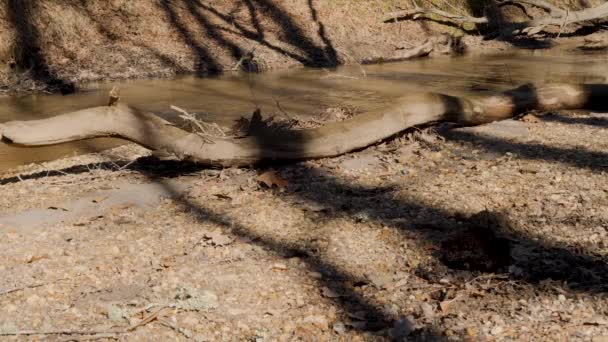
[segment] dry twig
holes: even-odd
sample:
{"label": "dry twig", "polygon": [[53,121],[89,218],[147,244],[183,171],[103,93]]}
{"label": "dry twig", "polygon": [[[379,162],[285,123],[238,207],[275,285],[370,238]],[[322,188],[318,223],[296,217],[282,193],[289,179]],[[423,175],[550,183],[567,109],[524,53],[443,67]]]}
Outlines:
{"label": "dry twig", "polygon": [[170,108],[175,111],[181,113],[178,117],[185,121],[190,125],[193,132],[200,136],[209,140],[208,142],[212,142],[214,138],[223,137],[227,136],[226,135],[223,129],[218,125],[214,123],[208,123],[198,118],[194,115],[179,107],[172,105],[171,104]]}

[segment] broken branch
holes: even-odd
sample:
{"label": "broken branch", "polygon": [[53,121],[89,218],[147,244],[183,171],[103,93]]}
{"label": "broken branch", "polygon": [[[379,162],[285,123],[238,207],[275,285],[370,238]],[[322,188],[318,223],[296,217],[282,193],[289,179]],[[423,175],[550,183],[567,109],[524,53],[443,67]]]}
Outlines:
{"label": "broken branch", "polygon": [[485,17],[476,17],[454,14],[438,9],[427,9],[416,6],[414,9],[402,10],[390,13],[384,16],[383,21],[388,22],[405,19],[425,19],[436,20],[435,16],[441,17],[443,19],[452,23],[461,25],[466,23],[479,24],[488,24],[489,20]]}
{"label": "broken branch", "polygon": [[498,3],[499,6],[502,6],[512,4],[527,4],[541,9],[545,11],[554,16],[562,16],[566,14],[566,10],[560,8],[544,1],[540,0],[503,0]]}
{"label": "broken branch", "polygon": [[[505,0],[498,3],[499,7],[512,4],[525,4],[536,7],[548,12],[547,16],[542,17],[525,22],[510,25],[503,31],[509,34],[530,34],[539,32],[548,26],[553,26],[564,27],[567,25],[588,22],[608,18],[608,3],[576,11],[565,10],[541,0]],[[391,22],[396,20],[409,19],[415,20],[422,19],[432,20],[440,22],[445,21],[461,26],[465,24],[476,24],[487,25],[491,23],[488,17],[474,17],[450,13],[436,8],[431,9],[423,8],[414,3],[414,8],[412,9],[398,11],[387,14],[383,19],[384,22]]]}
{"label": "broken branch", "polygon": [[364,113],[340,122],[333,122],[318,128],[296,130],[292,129],[281,130],[250,127],[249,135],[241,138],[215,137],[210,144],[205,137],[180,129],[171,123],[153,114],[122,104],[85,109],[41,120],[8,122],[0,125],[0,132],[4,142],[24,146],[40,146],[100,137],[117,137],[131,141],[152,150],[168,152],[210,166],[248,166],[264,162],[301,160],[336,156],[370,146],[414,126],[441,121],[455,122],[464,125],[476,125],[509,118],[529,110],[592,109],[607,108],[608,84],[584,85],[561,84],[540,87],[529,85],[494,95],[475,98],[462,98],[434,93],[405,96],[388,108]]}

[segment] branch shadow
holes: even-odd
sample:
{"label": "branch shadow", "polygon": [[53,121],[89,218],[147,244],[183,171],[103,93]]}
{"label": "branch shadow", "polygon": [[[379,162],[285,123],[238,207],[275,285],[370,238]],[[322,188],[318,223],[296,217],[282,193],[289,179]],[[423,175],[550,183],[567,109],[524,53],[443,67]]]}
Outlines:
{"label": "branch shadow", "polygon": [[325,59],[326,63],[329,63],[329,66],[337,66],[339,63],[339,59],[336,50],[326,32],[325,25],[320,21],[318,17],[318,13],[313,0],[308,0],[308,6],[310,10],[311,14],[311,19],[317,24],[318,28],[318,35],[323,42],[324,46],[323,52]]}
{"label": "branch shadow", "polygon": [[210,51],[196,40],[194,35],[181,20],[175,8],[175,2],[170,0],[161,0],[158,5],[165,14],[168,20],[177,31],[181,37],[185,44],[187,44],[192,51],[196,59],[194,67],[197,76],[213,75],[222,72],[221,64],[211,55]]}
{"label": "branch shadow", "polygon": [[[424,266],[416,270],[416,275],[436,284],[446,273],[463,284],[480,275],[497,273],[506,274],[509,279],[539,288],[545,280],[552,280],[571,291],[589,293],[605,293],[608,289],[608,263],[600,257],[547,240],[538,239],[521,233],[510,220],[509,213],[485,211],[472,216],[457,212],[452,212],[427,203],[422,198],[396,199],[392,188],[370,188],[343,181],[320,170],[297,164],[283,167],[281,170],[295,190],[287,193],[275,193],[275,195],[317,203],[329,209],[325,214],[326,221],[341,217],[356,217],[363,213],[366,219],[387,227],[410,239],[414,236],[423,244],[430,244],[436,247],[436,264],[428,267]],[[218,214],[182,196],[167,183],[167,190],[175,193],[178,203],[196,215],[198,219],[222,225],[233,234],[248,238],[271,253],[285,257],[297,256],[307,264],[310,270],[324,274],[320,285],[344,295],[335,300],[335,305],[348,312],[352,310],[364,311],[369,322],[362,330],[375,332],[385,330],[395,325],[400,318],[386,311],[382,305],[360,295],[354,290],[352,284],[369,282],[344,272],[339,266],[324,260],[314,248],[254,234],[245,226],[238,224],[226,216]],[[439,327],[427,327],[410,335],[413,340],[441,340],[443,335]],[[525,258],[513,259],[514,250],[525,250]],[[144,171],[150,179],[158,179],[154,172]],[[265,145],[267,136],[258,138]]]}
{"label": "branch shadow", "polygon": [[[338,61],[335,57],[335,50],[333,55],[326,55],[326,51],[322,48],[316,45],[304,32],[288,13],[272,0],[250,0],[254,3],[258,5],[258,11],[264,14],[278,26],[281,28],[281,36],[291,46],[298,49],[306,56],[304,65],[312,67],[332,67],[338,65]],[[316,12],[312,6],[313,20],[316,20]],[[321,38],[326,42],[329,41],[326,37]]]}
{"label": "branch shadow", "polygon": [[[324,259],[315,253],[315,247],[291,242],[287,242],[263,235],[258,235],[246,226],[237,222],[231,218],[213,211],[185,196],[175,185],[164,180],[167,178],[176,177],[195,172],[199,172],[205,168],[189,161],[179,161],[161,162],[153,157],[145,157],[135,164],[125,166],[142,173],[149,181],[158,183],[170,194],[174,201],[200,223],[209,222],[219,225],[232,234],[245,238],[270,253],[284,258],[299,257],[307,266],[310,271],[318,272],[324,276],[318,280],[320,292],[323,286],[340,295],[334,298],[329,298],[335,306],[345,312],[364,312],[365,325],[353,326],[353,330],[357,330],[369,332],[384,336],[391,335],[390,328],[397,332],[395,337],[400,338],[406,336],[399,336],[400,331],[411,331],[414,324],[403,317],[397,317],[386,310],[378,303],[357,293],[352,284],[368,283],[367,279],[361,279],[345,271],[341,267]],[[416,341],[444,341],[442,332],[433,327],[427,327],[411,332],[410,337]],[[268,143],[269,139],[275,141],[277,131],[260,129],[257,138]],[[140,129],[149,132],[150,127],[142,123]],[[72,172],[81,172],[85,170],[80,166]],[[299,134],[299,132],[289,131],[284,134]],[[32,178],[42,176],[36,173]],[[298,145],[304,147],[303,143]]]}
{"label": "branch shadow", "polygon": [[197,2],[189,0],[182,0],[199,25],[205,36],[216,42],[221,46],[229,51],[233,59],[239,63],[239,68],[241,71],[252,72],[260,71],[258,67],[252,60],[252,51],[246,52],[239,46],[225,37],[217,27],[210,22],[204,13],[200,10],[202,6],[199,7]]}
{"label": "branch shadow", "polygon": [[565,124],[580,125],[585,125],[597,127],[602,128],[608,128],[608,116],[604,117],[593,116],[591,117],[573,117],[561,115],[557,113],[551,113],[537,117],[542,121],[549,122]]}
{"label": "branch shadow", "polygon": [[[261,247],[269,253],[285,258],[297,257],[304,262],[309,270],[323,274],[319,281],[318,288],[326,287],[338,295],[337,298],[331,298],[335,306],[345,312],[364,312],[365,326],[354,327],[352,329],[387,335],[389,328],[402,328],[409,329],[414,325],[402,317],[397,317],[383,309],[382,305],[357,293],[352,284],[365,284],[370,282],[366,279],[361,279],[345,271],[338,265],[332,263],[315,254],[315,248],[297,243],[284,242],[274,238],[253,233],[252,230],[230,218],[212,211],[184,197],[172,185],[162,181],[160,182],[167,191],[175,196],[175,201],[200,222],[210,222],[222,226],[230,233],[252,241],[251,243]],[[436,328],[429,327],[417,330],[409,337],[416,341],[444,341],[443,334]],[[145,174],[152,179],[155,174]]]}
{"label": "branch shadow", "polygon": [[17,45],[15,51],[16,66],[30,71],[34,79],[45,84],[48,90],[58,90],[64,95],[72,93],[76,90],[73,83],[61,79],[49,68],[40,44],[40,32],[33,21],[34,16],[37,15],[37,2],[33,1],[7,0],[6,5],[9,20],[15,28]]}
{"label": "branch shadow", "polygon": [[587,169],[599,172],[604,172],[608,170],[608,153],[596,151],[588,151],[581,148],[570,148],[554,147],[532,142],[528,143],[513,142],[494,137],[456,130],[452,130],[441,133],[448,140],[462,143],[467,142],[478,148],[500,154],[513,153],[522,158],[533,160],[556,162],[579,168]]}
{"label": "branch shadow", "polygon": [[[92,21],[95,25],[98,31],[105,36],[108,40],[112,41],[125,40],[125,38],[115,33],[110,29],[88,8],[86,0],[80,0],[80,4],[73,4],[73,8],[77,10]],[[138,42],[132,39],[128,39],[129,43],[144,49],[153,55],[165,66],[173,68],[179,73],[183,73],[185,69],[169,56],[150,46],[142,42]]]}
{"label": "branch shadow", "polygon": [[[608,262],[596,256],[548,241],[538,240],[518,232],[510,221],[508,213],[485,211],[472,216],[447,211],[441,208],[426,204],[422,199],[414,200],[395,200],[392,191],[380,191],[345,183],[317,170],[299,169],[294,177],[288,179],[304,189],[292,195],[330,207],[332,212],[352,217],[363,211],[370,221],[380,223],[406,235],[410,232],[415,232],[417,237],[438,247],[437,258],[460,279],[473,277],[479,273],[494,272],[508,272],[509,266],[515,266],[524,271],[519,275],[510,275],[513,280],[522,281],[534,285],[546,279],[567,282],[571,290],[584,292],[601,293],[608,291]],[[514,262],[511,257],[511,251],[516,246],[525,247],[530,253],[527,259]],[[310,184],[310,179],[317,179],[316,184]],[[407,218],[407,223],[394,223]],[[322,190],[317,184],[322,184]]]}
{"label": "branch shadow", "polygon": [[[296,186],[294,191],[275,195],[298,198],[328,207],[327,219],[363,216],[368,220],[388,227],[406,239],[414,235],[420,242],[435,245],[437,265],[463,283],[483,273],[505,273],[509,279],[535,286],[548,279],[565,283],[571,291],[602,294],[608,292],[608,262],[603,258],[548,239],[538,239],[521,232],[510,219],[510,214],[487,210],[473,215],[450,211],[413,194],[397,197],[390,187],[372,188],[358,185],[353,181],[344,181],[319,169],[296,164],[281,169],[291,184]],[[168,192],[175,194],[176,201],[199,220],[213,222],[222,226],[233,234],[248,238],[271,253],[285,257],[298,256],[308,265],[309,269],[324,274],[320,284],[344,295],[333,300],[336,306],[345,310],[365,311],[368,324],[362,330],[381,331],[391,327],[400,320],[377,303],[357,293],[352,286],[352,282],[365,282],[324,259],[311,247],[257,235],[250,229],[183,196],[170,184],[163,182],[162,178],[179,176],[184,173],[204,169],[192,163],[180,162],[186,170],[173,163],[158,163],[153,160],[151,168],[139,167],[135,168],[150,180],[162,184]],[[457,132],[447,138],[459,141],[470,139],[488,149],[500,152],[515,152],[524,158],[556,162],[599,171],[606,171],[608,154],[581,150],[568,150],[535,144],[517,144],[497,139],[481,138]],[[281,136],[272,131],[254,130],[254,136],[260,149],[283,146]],[[305,134],[294,130],[285,132],[293,143],[285,148],[304,152],[309,141]],[[519,111],[524,111],[538,101],[537,95],[525,97],[515,91],[510,93]],[[417,340],[441,340],[443,333],[436,328],[426,327],[414,333]],[[438,282],[434,275],[423,268],[416,271],[418,275],[432,282]],[[528,252],[525,258],[513,259],[514,248],[524,249]],[[509,272],[513,265],[519,272]],[[590,99],[600,103],[603,99]],[[259,156],[272,160],[272,156]],[[534,89],[524,89],[534,94]],[[149,127],[142,124],[141,130]],[[450,96],[446,100],[455,101]],[[451,106],[459,104],[451,102]]]}
{"label": "branch shadow", "polygon": [[[253,30],[249,29],[236,21],[232,15],[223,13],[211,5],[195,0],[183,0],[188,2],[192,11],[194,4],[234,28],[232,29],[216,26],[214,30],[228,32],[256,42],[266,47],[289,57],[309,67],[334,67],[341,64],[331,41],[326,34],[325,26],[320,22],[312,0],[308,2],[309,7],[313,21],[317,24],[319,37],[323,43],[323,47],[318,45],[304,31],[288,12],[271,0],[243,0],[248,12]],[[300,52],[298,54],[275,45],[268,41],[261,22],[262,19],[268,19],[278,27],[281,41]]]}

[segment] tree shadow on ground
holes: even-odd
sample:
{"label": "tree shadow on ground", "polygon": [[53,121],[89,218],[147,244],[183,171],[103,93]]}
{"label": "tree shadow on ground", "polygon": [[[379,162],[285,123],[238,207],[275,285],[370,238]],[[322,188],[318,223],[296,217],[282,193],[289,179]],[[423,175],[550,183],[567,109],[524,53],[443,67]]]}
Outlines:
{"label": "tree shadow on ground", "polygon": [[[608,264],[603,258],[561,243],[551,241],[550,237],[539,239],[524,234],[510,219],[512,213],[487,210],[473,215],[444,208],[412,193],[397,196],[391,188],[370,188],[356,184],[356,180],[343,180],[330,173],[300,163],[282,167],[283,173],[295,189],[275,195],[301,199],[319,204],[329,209],[325,215],[328,220],[343,217],[362,217],[367,221],[387,227],[401,236],[435,246],[436,250],[436,264],[428,268],[422,267],[415,272],[432,283],[439,282],[436,271],[439,266],[440,274],[449,274],[462,284],[481,274],[504,273],[507,278],[536,288],[544,280],[553,280],[572,291],[583,293],[600,294],[608,291]],[[337,307],[347,312],[353,310],[364,311],[368,325],[361,329],[377,331],[392,327],[396,323],[409,324],[385,309],[381,304],[358,293],[351,284],[368,280],[357,278],[323,258],[323,253],[310,246],[258,235],[244,225],[236,223],[228,215],[218,213],[181,195],[180,191],[158,177],[173,177],[203,169],[191,163],[181,162],[186,171],[175,164],[153,162],[132,167],[147,176],[149,180],[161,183],[185,210],[194,213],[197,220],[219,224],[231,233],[247,238],[271,253],[282,256],[299,256],[310,269],[325,275],[321,281],[323,285],[343,295],[333,300]],[[452,132],[446,136],[459,142],[472,141],[486,149],[501,153],[514,152],[519,158],[560,163],[601,172],[606,171],[607,154],[579,149],[574,151],[537,144],[514,143],[499,139],[474,136],[460,132]],[[254,131],[258,147],[274,147],[281,144],[280,136]],[[427,327],[415,332],[417,338],[423,340],[439,339],[442,334],[439,328]],[[511,93],[520,111],[539,99],[517,98],[518,92]],[[290,139],[303,152],[307,141],[300,131],[285,132],[301,139]],[[526,250],[526,258],[513,258],[514,248]]]}
{"label": "tree shadow on ground", "polygon": [[167,18],[172,25],[178,32],[182,39],[191,49],[196,59],[194,68],[197,75],[202,76],[210,74],[217,74],[222,70],[218,61],[213,57],[208,49],[198,42],[194,35],[181,20],[178,14],[173,1],[167,0],[161,0],[159,4],[160,7],[164,12]]}
{"label": "tree shadow on ground", "polygon": [[[305,66],[314,67],[334,67],[340,63],[335,50],[325,31],[324,25],[318,20],[317,13],[312,0],[308,2],[312,19],[319,27],[318,34],[324,46],[317,45],[291,16],[286,10],[271,0],[245,0],[243,4],[248,12],[251,29],[239,23],[231,13],[223,13],[215,7],[198,0],[183,0],[184,5],[195,18],[207,37],[211,38],[220,46],[228,49],[236,62],[240,61],[249,54],[253,54],[253,51],[247,51],[224,35],[226,33],[250,40],[272,50],[280,53],[301,63]],[[289,49],[282,48],[268,40],[262,24],[263,20],[271,22],[279,31],[280,42],[287,45]],[[220,20],[228,27],[213,24],[207,15],[211,15]],[[241,66],[244,71],[257,71],[259,67]],[[184,25],[172,20],[177,27],[184,27]],[[192,39],[187,39],[189,45]]]}
{"label": "tree shadow on ground", "polygon": [[599,172],[604,172],[608,170],[608,153],[597,151],[589,151],[579,148],[575,148],[553,147],[538,143],[533,143],[513,142],[490,136],[486,136],[464,131],[456,130],[453,130],[442,133],[446,139],[462,143],[467,142],[481,149],[501,154],[509,153],[513,153],[522,158],[532,160],[556,162],[580,168],[588,169]]}
{"label": "tree shadow on ground", "polygon": [[[179,65],[176,61],[166,54],[144,43],[136,41],[133,39],[126,38],[115,33],[103,23],[102,19],[97,17],[89,8],[86,0],[80,0],[80,4],[71,3],[72,7],[91,20],[94,24],[99,32],[107,39],[114,42],[122,40],[126,40],[135,46],[142,48],[153,55],[157,59],[161,62],[163,66],[174,68],[179,73],[183,73],[184,71],[183,67]],[[69,55],[70,51],[66,51],[66,54]]]}
{"label": "tree shadow on ground", "polygon": [[320,38],[324,43],[326,47],[321,47],[316,44],[292,18],[288,12],[283,9],[272,0],[246,0],[255,5],[249,7],[256,11],[255,15],[257,18],[260,14],[270,20],[281,29],[281,37],[292,47],[300,50],[304,58],[302,63],[306,66],[317,67],[330,67],[337,66],[339,62],[335,51],[329,38],[326,36],[323,24],[319,22],[313,0],[308,1],[309,8],[311,12],[312,19],[319,27]]}
{"label": "tree shadow on ground", "polygon": [[[605,260],[568,246],[524,235],[510,225],[509,213],[486,211],[473,216],[451,211],[427,203],[421,198],[397,199],[390,186],[383,189],[364,187],[301,164],[292,164],[281,169],[296,191],[282,193],[276,192],[276,196],[302,199],[320,204],[329,209],[325,214],[328,220],[340,217],[356,217],[362,212],[370,222],[379,223],[410,239],[414,237],[422,243],[437,246],[437,263],[429,270],[422,267],[415,273],[430,282],[438,282],[441,277],[449,275],[463,283],[482,274],[502,273],[512,280],[535,286],[548,279],[568,284],[568,290],[591,293],[605,293],[608,289],[608,265]],[[193,163],[172,161],[164,162],[147,158],[126,167],[146,175],[152,181],[162,184],[176,199],[177,203],[201,222],[211,222],[220,225],[233,234],[247,238],[270,253],[286,258],[297,256],[307,264],[310,270],[323,274],[322,285],[342,295],[334,300],[336,307],[345,312],[364,311],[367,324],[362,330],[377,331],[401,325],[409,327],[413,324],[387,311],[383,305],[358,293],[352,284],[370,282],[344,271],[340,266],[324,260],[321,253],[310,246],[259,235],[227,216],[206,208],[184,196],[163,178],[199,172],[205,169]],[[495,140],[484,144],[501,152],[514,152],[522,158],[555,161],[579,167],[605,171],[606,166],[601,166],[606,156],[579,150],[575,154],[583,154],[582,159],[576,155],[540,145],[529,148],[525,145],[503,142],[497,149]],[[441,327],[429,327],[414,331],[412,340],[440,340],[442,335]],[[511,255],[515,247],[528,253],[526,258],[514,260]],[[67,172],[87,172],[86,165],[54,173],[58,176]],[[40,173],[27,178],[33,179],[47,175]],[[16,179],[4,179],[1,184],[12,182]],[[517,273],[509,273],[511,267],[516,267]],[[601,165],[590,166],[589,161]],[[520,153],[523,148],[529,152]]]}
{"label": "tree shadow on ground", "polygon": [[[341,217],[353,217],[364,216],[366,220],[388,227],[406,238],[414,237],[422,243],[437,246],[436,263],[428,268],[422,267],[416,273],[430,282],[438,282],[443,275],[450,275],[464,283],[482,274],[502,273],[509,279],[536,287],[546,280],[552,280],[571,291],[586,293],[605,293],[608,289],[608,265],[605,260],[574,247],[525,235],[510,219],[511,214],[488,210],[472,215],[452,211],[428,203],[422,198],[414,196],[407,199],[397,199],[390,187],[380,189],[360,186],[350,181],[344,181],[323,171],[300,164],[283,166],[282,171],[294,188],[293,192],[277,193],[276,196],[296,198],[319,204],[328,209],[324,218],[330,220]],[[323,285],[345,295],[335,302],[342,309],[364,311],[371,324],[364,329],[379,330],[391,327],[399,318],[388,312],[379,304],[356,293],[352,286],[353,282],[365,282],[365,279],[355,279],[335,265],[323,260],[322,253],[307,247],[256,235],[242,225],[235,225],[233,221],[183,197],[176,196],[180,204],[197,215],[203,221],[207,220],[223,225],[229,232],[248,238],[273,253],[284,256],[298,255],[311,269],[324,275]],[[603,153],[580,150],[572,151],[536,144],[519,144],[498,139],[486,140],[457,133],[448,137],[459,141],[480,140],[484,147],[501,153],[512,152],[524,159],[555,162],[604,172],[607,167],[603,162],[608,156]],[[275,146],[276,135],[256,135],[259,146]],[[443,333],[435,327],[416,332],[423,336],[437,338]],[[513,258],[514,249],[524,252],[525,257]],[[155,173],[140,169],[152,179]],[[300,145],[304,148],[305,143],[303,138]]]}
{"label": "tree shadow on ground", "polygon": [[537,117],[542,121],[547,122],[551,122],[564,124],[581,125],[585,125],[597,127],[602,128],[608,128],[608,115],[600,117],[575,117],[565,116],[558,113],[551,113]]}
{"label": "tree shadow on ground", "polygon": [[[365,325],[353,329],[387,334],[387,329],[401,329],[407,331],[412,329],[413,323],[401,317],[388,312],[383,308],[383,304],[376,302],[372,299],[363,296],[357,292],[353,284],[365,284],[370,282],[366,279],[361,279],[343,270],[341,266],[332,263],[319,256],[314,247],[305,245],[296,241],[291,243],[270,237],[258,235],[250,229],[227,216],[216,213],[184,197],[170,184],[160,181],[164,188],[175,195],[176,201],[186,211],[191,213],[202,223],[210,222],[221,226],[229,233],[251,240],[251,243],[261,247],[269,253],[285,258],[297,257],[305,263],[310,271],[322,274],[318,288],[326,287],[340,296],[331,299],[345,317],[347,312],[364,312]],[[436,328],[429,327],[414,331],[409,337],[416,341],[443,341],[442,332]],[[152,179],[155,175],[147,174]]]}
{"label": "tree shadow on ground", "polygon": [[15,62],[15,68],[19,68],[26,71],[30,71],[34,79],[45,84],[47,89],[52,91],[58,90],[63,94],[73,93],[76,90],[74,84],[61,79],[51,70],[46,61],[44,54],[40,46],[40,32],[32,20],[36,16],[38,11],[38,6],[36,1],[7,0],[6,5],[8,16],[16,31]]}
{"label": "tree shadow on ground", "polygon": [[[341,217],[356,217],[363,213],[367,220],[389,228],[409,239],[416,238],[420,243],[436,246],[436,263],[422,266],[415,271],[417,275],[432,283],[437,283],[446,275],[463,284],[483,274],[504,274],[508,279],[535,287],[547,280],[556,282],[555,286],[566,288],[570,291],[589,293],[605,293],[608,289],[608,264],[603,259],[568,246],[524,235],[509,221],[509,213],[486,211],[472,216],[448,210],[425,203],[423,199],[396,199],[391,188],[382,189],[363,187],[347,181],[343,181],[320,170],[295,164],[281,169],[296,192],[275,193],[276,196],[299,199],[317,203],[328,209],[323,219],[330,220]],[[248,238],[271,253],[287,258],[297,256],[307,264],[310,270],[323,274],[322,285],[344,295],[335,300],[336,307],[345,312],[364,311],[368,324],[362,330],[377,331],[393,327],[403,317],[396,317],[381,304],[356,292],[354,283],[369,283],[368,279],[359,279],[343,271],[340,266],[323,259],[323,252],[296,242],[291,243],[264,236],[259,236],[223,214],[218,214],[182,196],[168,184],[163,183],[167,190],[175,192],[177,202],[203,222],[209,221],[220,225],[233,234]],[[441,327],[428,327],[415,332],[411,337],[420,340],[438,340],[442,334]],[[515,248],[525,251],[525,257],[514,259],[512,255]],[[151,179],[155,179],[155,173],[139,169]],[[512,152],[521,146],[513,146]]]}

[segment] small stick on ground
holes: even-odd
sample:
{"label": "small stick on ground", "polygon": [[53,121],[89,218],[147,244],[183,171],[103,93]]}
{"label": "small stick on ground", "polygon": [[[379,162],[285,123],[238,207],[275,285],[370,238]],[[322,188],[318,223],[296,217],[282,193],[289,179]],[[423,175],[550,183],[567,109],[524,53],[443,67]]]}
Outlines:
{"label": "small stick on ground", "polygon": [[[7,290],[1,291],[0,292],[0,296],[16,292],[21,291],[26,289],[30,289],[45,286],[43,285],[47,285],[47,283],[42,283],[40,284],[36,284],[19,287]],[[21,178],[18,178],[22,181],[24,181],[20,179]]]}
{"label": "small stick on ground", "polygon": [[63,280],[67,280],[64,278],[50,282],[34,284],[18,287],[6,290],[0,291],[0,296],[20,291],[27,289],[37,288],[40,287],[56,283]]}
{"label": "small stick on ground", "polygon": [[141,320],[141,321],[129,327],[126,331],[130,332],[153,321],[157,319],[161,311],[172,306],[168,305],[163,305],[155,311],[146,317]]}
{"label": "small stick on ground", "polygon": [[0,332],[0,336],[39,336],[62,335],[77,335],[86,336],[84,335],[96,336],[105,335],[106,337],[109,335],[113,336],[128,333],[128,331],[122,330],[107,330],[103,331],[89,330],[52,330],[46,331],[24,330],[18,330],[20,331],[6,332]]}

